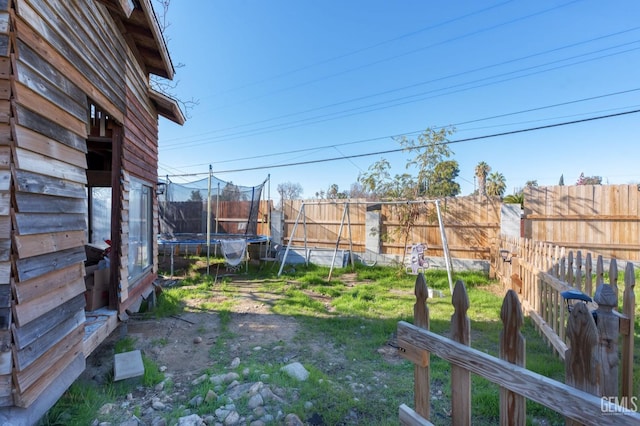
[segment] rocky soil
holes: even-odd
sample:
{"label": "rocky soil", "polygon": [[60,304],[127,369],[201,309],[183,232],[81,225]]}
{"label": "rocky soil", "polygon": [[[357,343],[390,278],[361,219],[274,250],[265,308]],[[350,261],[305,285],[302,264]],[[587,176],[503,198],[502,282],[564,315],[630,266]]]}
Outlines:
{"label": "rocky soil", "polygon": [[[295,335],[304,332],[294,317],[271,314],[270,307],[279,295],[261,292],[257,283],[234,281],[234,294],[231,318],[222,337],[218,312],[202,310],[200,301],[191,301],[191,308],[181,315],[160,319],[144,319],[135,315],[119,327],[87,360],[87,368],[81,379],[106,384],[113,370],[114,346],[118,339],[128,336],[135,340],[135,347],[158,365],[166,377],[164,381],[152,388],[138,386],[124,398],[104,405],[96,414],[94,426],[119,425],[126,426],[149,425],[249,425],[258,426],[268,424],[301,425],[325,425],[321,413],[315,412],[313,401],[299,401],[298,390],[281,388],[272,383],[268,374],[239,367],[244,360],[259,352],[261,360],[290,369],[288,373],[299,380],[307,380],[307,373],[302,364],[310,362],[323,371],[348,371],[348,362],[340,351],[334,349],[332,343],[318,341],[302,346]],[[356,376],[345,373],[344,380],[350,388],[369,395],[373,388],[368,377],[369,384],[359,383]],[[380,357],[388,362],[401,362],[393,348],[387,346],[379,349]],[[301,418],[286,411],[286,407],[293,402],[304,404],[306,414]],[[213,360],[209,350],[217,343],[225,344],[225,355]],[[356,412],[344,419],[344,424],[359,424]],[[216,407],[204,415],[196,414],[197,409],[202,405]]]}

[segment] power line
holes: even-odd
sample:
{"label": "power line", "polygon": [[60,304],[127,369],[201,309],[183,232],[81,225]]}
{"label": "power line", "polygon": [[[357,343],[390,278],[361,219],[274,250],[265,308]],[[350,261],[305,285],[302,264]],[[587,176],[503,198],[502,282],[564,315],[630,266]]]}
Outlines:
{"label": "power line", "polygon": [[250,87],[297,73],[317,66],[322,65],[342,59],[398,41],[410,37],[414,36],[423,32],[436,29],[463,19],[477,15],[513,2],[515,0],[507,0],[500,3],[462,15],[400,35],[365,47],[355,49],[346,53],[328,58],[278,74],[273,76],[232,88],[218,92],[214,94],[222,94],[245,88]]}
{"label": "power line", "polygon": [[[259,155],[250,156],[218,161],[192,165],[187,167],[193,167],[211,164],[220,164],[279,156],[280,155],[287,155],[338,147],[395,138],[404,135],[408,135],[421,133],[423,129],[399,134],[357,140],[348,142],[319,146]],[[631,89],[598,95],[542,106],[484,117],[451,124],[450,127],[456,128],[463,125],[475,123],[513,116],[521,114],[580,103],[640,91],[640,87]],[[445,126],[435,126],[434,129],[439,129]],[[523,123],[512,123],[506,125],[521,124]]]}
{"label": "power line", "polygon": [[519,17],[460,35],[434,43],[391,56],[377,60],[338,72],[302,82],[292,86],[277,90],[258,96],[248,98],[239,103],[233,104],[236,105],[248,102],[256,99],[290,90],[295,89],[332,78],[336,77],[394,60],[440,46],[491,31],[501,27],[505,26],[547,13],[570,5],[584,0],[573,0],[568,2]]}
{"label": "power line", "polygon": [[[443,145],[476,141],[498,137],[524,133],[553,128],[612,118],[627,115],[639,113],[640,109],[636,109],[618,113],[598,116],[577,120],[561,122],[547,125],[515,130],[499,133],[454,140],[450,140],[440,143]],[[274,168],[279,168],[303,165],[321,163],[347,159],[359,158],[376,155],[381,155],[406,151],[405,147],[394,149],[336,157],[283,164],[266,166],[259,166],[239,169],[217,170],[216,173],[230,173],[250,171]],[[193,173],[195,174],[173,175],[182,177],[203,175],[206,173]]]}
{"label": "power line", "polygon": [[586,56],[634,44],[640,43],[640,39],[633,41],[566,58],[548,62],[474,80],[451,85],[446,87],[433,89],[415,94],[343,110],[292,121],[237,132],[219,136],[199,142],[175,144],[168,147],[164,146],[164,150],[198,146],[210,143],[219,143],[244,137],[248,137],[290,129],[376,111],[449,95],[527,77],[589,62],[639,50],[638,47],[611,53],[566,64],[557,65],[549,68],[518,75],[514,75]]}

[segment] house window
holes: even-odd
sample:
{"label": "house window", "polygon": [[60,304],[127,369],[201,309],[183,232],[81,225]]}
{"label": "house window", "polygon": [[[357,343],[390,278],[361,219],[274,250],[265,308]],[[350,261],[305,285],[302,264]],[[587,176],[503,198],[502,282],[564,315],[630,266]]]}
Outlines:
{"label": "house window", "polygon": [[129,229],[128,252],[128,280],[133,281],[140,277],[152,264],[152,186],[138,179],[131,177],[130,185],[129,204]]}
{"label": "house window", "polygon": [[90,216],[89,225],[90,233],[90,237],[89,241],[94,245],[103,249],[107,247],[106,240],[111,240],[111,211],[112,189],[109,187],[91,187],[89,192],[90,202],[90,206],[89,210]]}

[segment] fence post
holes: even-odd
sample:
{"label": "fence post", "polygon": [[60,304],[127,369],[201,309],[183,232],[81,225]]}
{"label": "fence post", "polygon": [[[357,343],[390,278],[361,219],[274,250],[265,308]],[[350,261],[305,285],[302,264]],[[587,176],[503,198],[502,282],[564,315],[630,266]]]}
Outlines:
{"label": "fence post", "polygon": [[576,254],[575,263],[575,286],[578,290],[582,291],[583,290],[582,281],[582,254],[580,250],[578,250]]}
{"label": "fence post", "polygon": [[597,315],[597,327],[599,335],[599,345],[598,349],[600,354],[601,370],[601,377],[600,381],[601,387],[601,395],[608,397],[619,396],[618,381],[618,367],[619,361],[618,348],[619,326],[619,317],[613,312],[613,308],[617,308],[618,301],[616,293],[613,287],[608,284],[601,284],[596,290],[594,301],[598,304]]}
{"label": "fence post", "polygon": [[590,252],[586,253],[585,266],[585,278],[584,293],[590,296],[593,294],[592,277],[592,273],[593,269],[592,264],[592,257]]}
{"label": "fence post", "polygon": [[[421,416],[426,419],[430,419],[430,370],[429,355],[427,355],[426,367],[422,367],[418,365],[414,365],[414,399],[415,411]],[[426,303],[428,296],[428,292],[426,282],[423,274],[419,273],[416,279],[415,290],[416,302],[414,306],[414,326],[429,330],[429,310]]]}
{"label": "fence post", "polygon": [[622,377],[621,395],[624,405],[629,408],[630,399],[633,394],[633,384],[634,348],[635,298],[634,290],[635,284],[634,266],[631,262],[627,262],[624,275],[625,287],[623,295],[623,303],[622,312],[625,317],[625,332],[623,332],[621,361]]}
{"label": "fence post", "polygon": [[618,270],[617,263],[616,259],[611,259],[610,263],[609,272],[609,278],[610,284],[614,293],[616,297],[616,307],[617,307],[618,285],[617,287],[618,277]]}
{"label": "fence post", "polygon": [[604,272],[603,259],[602,255],[598,255],[597,259],[596,268],[596,287],[604,283]]}
{"label": "fence post", "polygon": [[[509,290],[504,298],[501,310],[501,317],[503,324],[503,329],[500,333],[500,358],[513,364],[524,367],[526,355],[525,348],[525,340],[520,331],[524,321],[521,306],[517,295],[513,290]],[[526,401],[525,397],[504,388],[500,388],[500,425],[525,425],[526,419]]]}
{"label": "fence post", "polygon": [[[452,424],[457,425],[471,425],[471,384],[469,371],[458,365],[451,365],[452,415]],[[467,311],[469,307],[469,299],[463,282],[458,280],[455,285],[452,297],[452,303],[454,307],[454,312],[451,318],[451,329],[452,339],[466,346],[470,346],[470,320],[467,315]]]}
{"label": "fence post", "polygon": [[[585,303],[579,302],[573,306],[569,316],[566,333],[569,347],[565,353],[565,378],[566,384],[595,395],[599,395],[599,353],[597,349],[598,341],[598,331],[592,315]],[[566,425],[576,425],[581,424],[567,418]]]}

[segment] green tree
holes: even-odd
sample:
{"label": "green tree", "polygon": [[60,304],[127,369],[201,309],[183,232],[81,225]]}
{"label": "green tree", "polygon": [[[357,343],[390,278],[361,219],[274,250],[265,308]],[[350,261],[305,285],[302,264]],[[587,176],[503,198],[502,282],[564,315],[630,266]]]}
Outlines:
{"label": "green tree", "polygon": [[486,189],[487,195],[498,196],[502,197],[506,189],[506,179],[502,173],[494,172],[488,175]]}
{"label": "green tree", "polygon": [[524,208],[524,194],[523,190],[513,194],[510,194],[504,197],[503,202],[507,204],[520,204],[521,208]]}
{"label": "green tree", "polygon": [[401,199],[408,200],[415,199],[417,194],[417,189],[415,181],[409,174],[396,175],[392,177],[390,171],[391,166],[387,159],[382,158],[370,166],[366,172],[362,172],[358,177],[358,181],[362,186],[364,190],[373,194],[378,199],[387,199],[396,200]]}
{"label": "green tree", "polygon": [[429,192],[429,196],[436,197],[457,196],[461,191],[460,185],[455,180],[459,173],[459,169],[458,162],[454,160],[439,162],[435,167],[432,179],[432,183]]}
{"label": "green tree", "polygon": [[563,174],[561,174],[558,185],[560,186],[564,186],[565,185],[564,182],[564,178]]}
{"label": "green tree", "polygon": [[[358,180],[364,190],[373,193],[379,199],[406,200],[414,200],[422,196],[433,197],[456,195],[460,193],[460,186],[454,181],[459,172],[458,162],[454,161],[446,161],[453,153],[449,147],[447,137],[453,133],[452,129],[444,128],[438,131],[427,129],[414,140],[403,136],[399,141],[405,152],[415,153],[415,156],[407,161],[406,168],[415,168],[418,173],[415,177],[409,173],[399,174],[392,177],[390,171],[392,165],[384,158],[371,165],[367,171],[360,174]],[[415,222],[420,216],[420,205],[416,203],[407,203],[393,206],[394,215],[400,224],[398,234],[405,247]]]}
{"label": "green tree", "polygon": [[477,177],[478,185],[478,189],[477,193],[480,195],[487,195],[486,182],[487,184],[487,176],[491,170],[491,168],[486,162],[482,161],[476,165],[475,170],[475,176]]}
{"label": "green tree", "polygon": [[432,197],[437,196],[432,190],[436,177],[436,166],[454,154],[449,146],[448,136],[454,133],[452,128],[442,128],[438,131],[428,128],[416,139],[410,139],[404,136],[399,141],[405,152],[416,153],[415,157],[409,160],[406,165],[407,168],[414,167],[417,169],[417,178],[418,186],[416,195]]}
{"label": "green tree", "polygon": [[190,194],[190,201],[202,201],[203,199],[201,194],[200,191],[196,190],[192,190]]}
{"label": "green tree", "polygon": [[348,198],[346,193],[344,192],[340,192],[339,190],[339,186],[335,183],[330,185],[326,193],[326,198],[329,199],[344,199]]}
{"label": "green tree", "polygon": [[602,183],[602,177],[600,176],[585,176],[582,172],[577,182],[576,185],[601,185]]}

